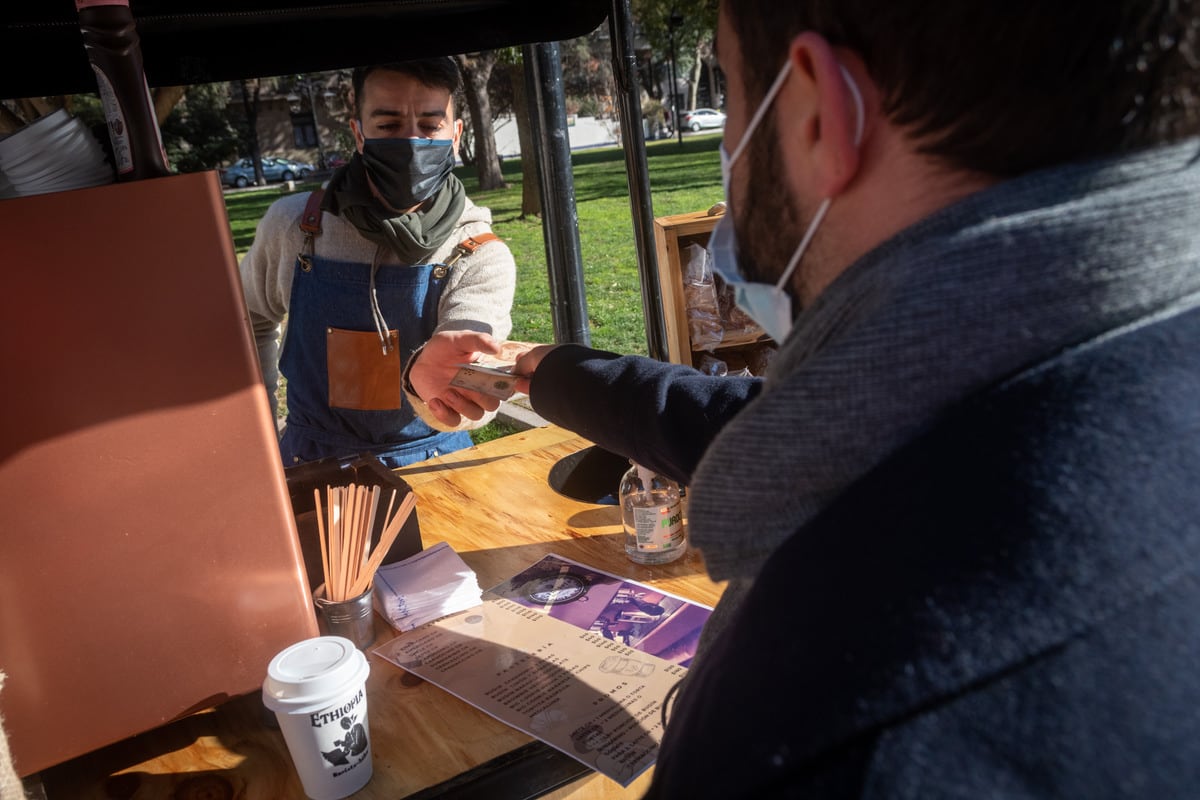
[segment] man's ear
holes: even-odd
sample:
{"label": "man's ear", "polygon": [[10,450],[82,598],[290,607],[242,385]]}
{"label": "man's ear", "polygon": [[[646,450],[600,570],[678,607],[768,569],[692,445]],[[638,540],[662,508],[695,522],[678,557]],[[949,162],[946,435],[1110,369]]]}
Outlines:
{"label": "man's ear", "polygon": [[350,125],[357,152],[362,153],[363,149],[363,145],[365,138],[361,128],[361,123],[357,120],[352,118],[350,121]]}
{"label": "man's ear", "polygon": [[459,153],[459,145],[464,129],[464,121],[460,118],[456,118],[454,121],[454,133],[452,139],[452,146],[455,157],[458,157]]}
{"label": "man's ear", "polygon": [[859,168],[861,141],[856,141],[856,134],[861,130],[865,136],[867,120],[859,117],[865,113],[857,87],[850,84],[854,79],[839,60],[835,49],[820,34],[805,32],[793,39],[787,51],[793,74],[776,99],[779,136],[785,147],[796,151],[785,157],[789,164],[798,158],[803,166],[799,170],[810,189],[820,197],[834,197],[841,193],[855,176]]}

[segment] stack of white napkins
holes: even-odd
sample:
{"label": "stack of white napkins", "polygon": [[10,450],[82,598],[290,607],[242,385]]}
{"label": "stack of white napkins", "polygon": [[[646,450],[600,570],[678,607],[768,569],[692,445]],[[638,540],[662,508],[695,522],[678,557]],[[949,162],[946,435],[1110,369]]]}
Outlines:
{"label": "stack of white napkins", "polygon": [[397,630],[407,631],[444,616],[477,606],[482,603],[482,593],[475,574],[446,542],[442,542],[407,559],[380,567],[376,573],[374,581],[374,606]]}

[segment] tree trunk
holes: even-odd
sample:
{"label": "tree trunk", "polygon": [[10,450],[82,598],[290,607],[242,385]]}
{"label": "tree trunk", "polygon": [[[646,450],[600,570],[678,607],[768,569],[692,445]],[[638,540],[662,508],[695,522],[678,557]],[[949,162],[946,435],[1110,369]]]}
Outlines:
{"label": "tree trunk", "polygon": [[508,66],[513,93],[513,111],[517,126],[522,166],[522,188],[521,219],[530,216],[540,217],[542,213],[540,185],[538,178],[534,141],[530,122],[531,118],[525,88],[523,64],[519,61]]}
{"label": "tree trunk", "polygon": [[186,86],[173,86],[171,87],[161,87],[153,90],[153,99],[156,121],[161,126],[174,108],[184,97]]}
{"label": "tree trunk", "polygon": [[494,51],[484,51],[472,56],[458,55],[464,76],[466,97],[472,120],[475,166],[481,191],[506,187],[501,169],[496,145],[490,101],[487,88],[498,54]]}
{"label": "tree trunk", "polygon": [[261,81],[256,78],[253,82],[253,91],[249,85],[250,81],[246,79],[241,79],[242,98],[244,111],[247,119],[250,150],[250,157],[254,164],[256,185],[262,186],[266,184],[261,162],[261,146],[259,142],[257,128],[257,119],[261,87]]}
{"label": "tree trunk", "polygon": [[723,98],[723,93],[720,87],[716,59],[711,57],[705,60],[707,71],[710,99],[710,103],[714,109],[721,110],[724,105]]}
{"label": "tree trunk", "polygon": [[699,83],[703,66],[703,47],[701,43],[698,43],[695,49],[693,64],[689,80],[689,108],[697,108]]}

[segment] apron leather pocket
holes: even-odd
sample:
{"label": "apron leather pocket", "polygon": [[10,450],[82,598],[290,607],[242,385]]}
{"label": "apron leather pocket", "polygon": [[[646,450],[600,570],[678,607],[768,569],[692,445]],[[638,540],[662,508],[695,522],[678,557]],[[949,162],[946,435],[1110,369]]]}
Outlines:
{"label": "apron leather pocket", "polygon": [[396,410],[401,408],[402,399],[401,382],[401,366],[398,344],[398,332],[394,330],[388,332],[391,345],[387,354],[383,353],[380,339],[377,331],[352,331],[327,327],[327,365],[329,389],[329,403],[331,407],[359,410]]}

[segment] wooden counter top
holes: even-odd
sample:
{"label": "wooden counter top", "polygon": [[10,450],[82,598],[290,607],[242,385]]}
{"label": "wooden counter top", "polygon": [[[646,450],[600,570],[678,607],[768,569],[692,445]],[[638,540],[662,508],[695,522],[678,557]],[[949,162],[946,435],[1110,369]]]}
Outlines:
{"label": "wooden counter top", "polygon": [[[674,564],[652,567],[634,564],[625,557],[618,507],[581,502],[557,493],[546,481],[552,467],[562,458],[585,448],[591,443],[554,426],[519,433],[397,471],[414,489],[424,547],[446,540],[477,574],[481,588],[491,588],[551,552],[711,606],[719,598],[721,587],[708,580],[700,556],[691,552]],[[446,692],[372,655],[368,691],[369,725],[374,761],[374,778],[355,797],[364,800],[395,800],[406,797],[475,797],[498,800],[506,795],[494,786],[481,786],[476,777],[523,755],[527,776],[531,765],[542,770],[538,779],[556,774],[571,782],[544,797],[577,800],[639,798],[649,783],[649,772],[626,789],[594,772],[572,781],[582,768]],[[270,725],[258,695],[254,693],[44,771],[41,778],[49,800],[177,800],[235,798],[242,800],[273,800],[304,797],[280,732]],[[376,614],[377,645],[396,635]]]}

